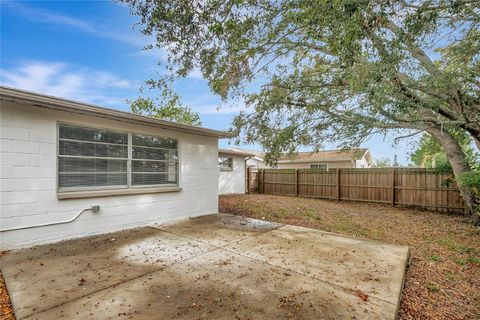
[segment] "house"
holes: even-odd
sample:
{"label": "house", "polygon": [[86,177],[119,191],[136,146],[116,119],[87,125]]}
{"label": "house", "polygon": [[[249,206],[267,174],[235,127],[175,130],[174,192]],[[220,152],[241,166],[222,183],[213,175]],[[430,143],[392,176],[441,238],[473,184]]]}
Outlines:
{"label": "house", "polygon": [[[303,169],[307,168],[318,169],[341,168],[368,168],[375,167],[376,164],[368,148],[352,148],[354,149],[342,150],[333,150],[313,152],[299,152],[292,156],[285,155],[279,159],[276,168],[281,169]],[[263,153],[259,152],[247,151],[255,155],[247,161],[247,166],[260,169],[265,168],[270,168],[263,159]]]}
{"label": "house", "polygon": [[246,181],[247,161],[253,157],[253,154],[241,151],[237,149],[230,148],[228,149],[219,149],[219,169],[220,171],[218,184],[219,194],[246,193]]}
{"label": "house", "polygon": [[317,169],[350,168],[370,168],[375,166],[375,162],[368,148],[355,148],[347,150],[333,150],[314,152],[316,153],[308,152],[300,152],[292,157],[286,156],[281,157],[278,162],[277,168],[282,169],[293,169],[291,168],[299,169],[304,168]]}
{"label": "house", "polygon": [[115,231],[121,229],[214,213],[218,211],[218,139],[232,136],[228,133],[199,127],[190,126],[40,94],[0,86],[1,177],[0,194],[1,198],[0,237],[1,249],[8,249]]}
{"label": "house", "polygon": [[247,166],[253,170],[271,168],[264,160],[264,156],[263,152],[255,151],[251,150],[247,150],[239,149],[242,151],[251,153],[253,156],[247,160]]}

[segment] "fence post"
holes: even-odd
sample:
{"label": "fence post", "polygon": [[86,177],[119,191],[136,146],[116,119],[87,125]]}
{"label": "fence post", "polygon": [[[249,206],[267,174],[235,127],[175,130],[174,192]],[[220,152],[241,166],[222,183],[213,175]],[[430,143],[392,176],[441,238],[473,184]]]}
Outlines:
{"label": "fence post", "polygon": [[297,168],[295,171],[295,191],[297,198],[299,194],[299,171]]}
{"label": "fence post", "polygon": [[262,169],[262,193],[265,194],[265,169]]}
{"label": "fence post", "polygon": [[392,168],[391,175],[391,205],[394,206],[395,206],[395,168]]}
{"label": "fence post", "polygon": [[340,184],[340,168],[337,168],[336,171],[336,177],[337,193],[337,201],[340,201],[340,191],[341,193]]}
{"label": "fence post", "polygon": [[[250,192],[250,179],[251,171],[250,167],[247,166],[246,171],[246,193],[249,194]],[[245,162],[246,164],[246,161]]]}

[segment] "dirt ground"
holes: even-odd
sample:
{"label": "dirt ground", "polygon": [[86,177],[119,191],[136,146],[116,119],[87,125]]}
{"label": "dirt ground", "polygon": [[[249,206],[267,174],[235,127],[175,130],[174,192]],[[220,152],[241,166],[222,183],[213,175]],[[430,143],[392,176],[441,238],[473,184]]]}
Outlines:
{"label": "dirt ground", "polygon": [[370,204],[350,202],[338,202],[326,200],[253,194],[251,195],[232,195],[220,197],[220,212],[228,213],[324,230],[361,238],[384,241],[388,243],[409,246],[411,256],[398,319],[480,319],[480,229],[469,224],[465,217],[424,211]]}

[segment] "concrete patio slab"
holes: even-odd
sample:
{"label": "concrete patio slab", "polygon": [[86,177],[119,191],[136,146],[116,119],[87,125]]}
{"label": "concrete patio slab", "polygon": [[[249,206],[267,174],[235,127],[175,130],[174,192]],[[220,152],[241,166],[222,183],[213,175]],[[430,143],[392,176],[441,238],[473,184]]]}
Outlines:
{"label": "concrete patio slab", "polygon": [[105,319],[272,319],[395,319],[408,253],[407,248],[348,238],[333,234],[228,215],[211,215],[172,224],[126,231],[102,236],[65,242],[12,252],[1,258],[1,267],[18,319],[84,319],[88,318]]}
{"label": "concrete patio slab", "polygon": [[316,282],[301,275],[286,273],[284,269],[272,266],[229,252],[219,250],[202,254],[169,268],[164,269],[68,303],[59,308],[54,308],[35,315],[32,319],[42,319],[74,318],[87,319],[93,315],[97,318],[108,319],[133,317],[139,319],[261,319],[312,319],[325,318],[329,319],[350,318],[352,314],[360,314],[367,318],[387,319],[391,313],[394,306],[379,300],[359,301],[358,297],[338,287],[321,282]]}
{"label": "concrete patio slab", "polygon": [[266,232],[276,229],[284,225],[268,221],[260,220],[225,214],[213,214],[166,224],[155,225],[156,228],[171,233],[188,237],[192,239],[216,246],[223,246]]}
{"label": "concrete patio slab", "polygon": [[[408,247],[391,245],[375,241],[362,240],[322,231],[288,225],[259,236],[224,247],[226,249],[277,266],[355,291],[359,290],[371,296],[396,304],[401,294],[403,278],[408,256]],[[404,257],[403,261],[400,257]]]}
{"label": "concrete patio slab", "polygon": [[100,236],[35,247],[14,252],[2,257],[0,261],[1,269],[6,281],[17,318],[21,319],[30,315],[82,296],[168,266],[213,248],[207,244],[194,241],[190,239],[159,231],[152,228],[141,228]]}

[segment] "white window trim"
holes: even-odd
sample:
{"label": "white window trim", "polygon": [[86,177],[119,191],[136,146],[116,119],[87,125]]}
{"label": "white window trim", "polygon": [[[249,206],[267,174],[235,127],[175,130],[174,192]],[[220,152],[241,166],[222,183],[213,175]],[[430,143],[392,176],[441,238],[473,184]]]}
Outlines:
{"label": "white window trim", "polygon": [[[312,165],[318,165],[316,166],[321,165],[325,165],[326,167],[327,172],[329,169],[328,163],[309,163],[309,168],[312,169]],[[318,168],[313,168],[316,169],[320,169]]]}
{"label": "white window trim", "polygon": [[[57,199],[64,199],[107,196],[129,194],[137,194],[169,192],[181,191],[183,189],[179,186],[180,180],[180,164],[179,158],[180,142],[177,138],[133,131],[122,131],[106,127],[92,126],[88,126],[81,124],[61,121],[63,122],[57,122],[56,153],[56,183]],[[127,160],[127,185],[98,186],[86,187],[65,187],[60,190],[59,183],[59,157],[70,157],[67,155],[59,155],[60,125],[81,127],[87,129],[92,129],[107,130],[113,132],[120,133],[128,135],[127,150],[127,158],[93,157],[84,157],[87,158],[94,158],[118,160]],[[133,134],[138,134],[171,139],[177,141],[177,161],[162,161],[165,162],[175,162],[177,165],[176,179],[178,183],[172,184],[136,185],[132,185],[131,181],[132,177],[132,160],[143,160],[141,159],[132,159],[133,146],[132,141]],[[149,160],[163,162],[160,160],[146,159]],[[81,158],[84,156],[73,156],[72,157]],[[167,148],[158,148],[163,149],[172,150]],[[113,143],[104,143],[108,145]]]}

